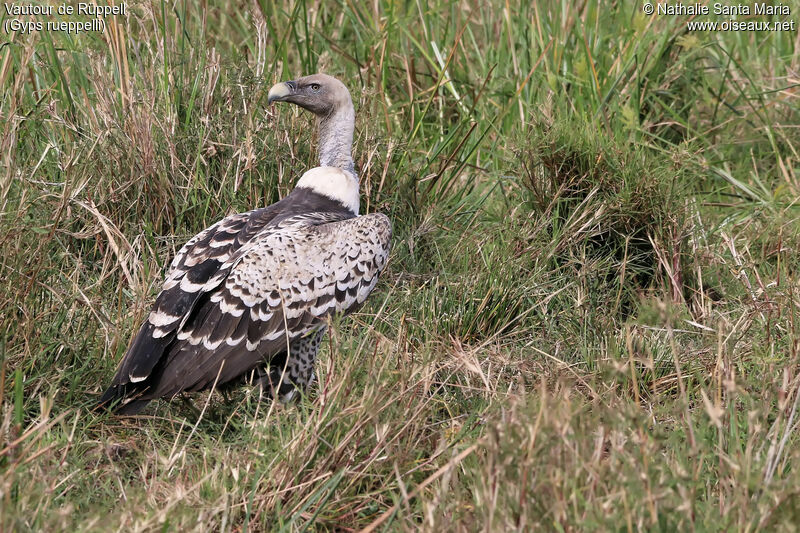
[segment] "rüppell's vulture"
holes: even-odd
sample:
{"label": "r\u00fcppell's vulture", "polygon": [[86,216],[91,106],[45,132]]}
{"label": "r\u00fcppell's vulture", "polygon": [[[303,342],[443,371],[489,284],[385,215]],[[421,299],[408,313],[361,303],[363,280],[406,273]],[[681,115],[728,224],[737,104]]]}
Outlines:
{"label": "r\u00fcppell's vulture", "polygon": [[350,313],[366,300],[387,263],[392,229],[388,217],[379,213],[359,215],[359,183],[351,153],[354,125],[354,109],[348,89],[338,80],[322,73],[274,85],[268,93],[268,102],[291,102],[317,115],[320,166],[306,171],[286,198],[267,207],[228,216],[191,238],[180,250],[170,265],[160,294],[132,342],[99,405],[127,415],[137,413],[151,400],[210,388],[258,373],[266,390],[286,401],[313,381],[313,364],[330,315]]}

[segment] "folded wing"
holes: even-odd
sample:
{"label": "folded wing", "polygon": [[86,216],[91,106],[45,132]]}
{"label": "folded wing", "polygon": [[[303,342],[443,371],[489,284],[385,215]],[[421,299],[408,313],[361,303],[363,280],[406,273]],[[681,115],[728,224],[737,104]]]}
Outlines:
{"label": "folded wing", "polygon": [[[373,289],[388,259],[391,233],[389,220],[382,213],[355,217],[335,213],[309,213],[270,223],[232,253],[222,253],[217,256],[193,253],[189,242],[175,260],[153,311],[126,355],[113,384],[123,386],[134,383],[141,399],[173,396],[179,392],[199,390],[234,379],[275,354],[285,350],[292,341],[319,327],[327,316],[333,313],[348,313],[362,304]],[[236,241],[236,237],[227,237],[227,230],[218,229],[212,236],[202,232],[195,242],[221,243],[220,249]],[[241,222],[232,220],[224,226],[235,229]],[[215,268],[204,267],[209,260],[216,261]],[[159,344],[154,351],[137,349]]]}

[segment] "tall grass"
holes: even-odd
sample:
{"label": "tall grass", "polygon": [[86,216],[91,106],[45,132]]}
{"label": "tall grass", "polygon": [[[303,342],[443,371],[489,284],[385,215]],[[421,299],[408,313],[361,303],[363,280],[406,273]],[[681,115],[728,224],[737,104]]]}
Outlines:
{"label": "tall grass", "polygon": [[[129,18],[109,19],[105,33],[4,35],[0,61],[0,522],[8,530],[377,530],[525,530],[532,529],[723,530],[790,529],[797,520],[797,312],[798,82],[797,33],[687,33],[683,17],[644,16],[639,3],[378,2],[175,2],[129,3]],[[167,261],[190,236],[227,214],[275,202],[315,160],[312,119],[296,109],[267,107],[266,91],[274,82],[321,70],[337,75],[350,87],[358,110],[355,147],[365,209],[390,215],[395,233],[391,264],[367,306],[352,317],[335,321],[318,365],[319,383],[294,407],[261,402],[245,387],[226,401],[214,394],[154,405],[146,417],[125,420],[89,412],[153,299]]]}

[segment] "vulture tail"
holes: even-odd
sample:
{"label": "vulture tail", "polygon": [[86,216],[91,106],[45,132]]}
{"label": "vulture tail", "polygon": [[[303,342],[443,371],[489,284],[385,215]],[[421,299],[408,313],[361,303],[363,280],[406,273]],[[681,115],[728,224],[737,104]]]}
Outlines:
{"label": "vulture tail", "polygon": [[136,391],[131,391],[124,385],[113,385],[107,389],[95,406],[93,410],[97,411],[110,410],[114,413],[120,415],[133,415],[137,414],[149,403],[150,399],[135,399]]}

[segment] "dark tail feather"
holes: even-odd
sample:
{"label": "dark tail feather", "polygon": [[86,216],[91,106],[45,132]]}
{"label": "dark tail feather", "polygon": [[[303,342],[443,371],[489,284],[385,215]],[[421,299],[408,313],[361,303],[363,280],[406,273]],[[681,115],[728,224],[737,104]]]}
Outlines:
{"label": "dark tail feather", "polygon": [[134,399],[137,394],[141,394],[141,391],[134,390],[130,390],[129,384],[113,385],[107,389],[98,402],[95,407],[95,411],[111,410],[113,413],[124,416],[137,414],[149,403],[150,399]]}
{"label": "dark tail feather", "polygon": [[125,387],[120,385],[111,385],[104,393],[98,401],[94,408],[95,411],[99,411],[111,409],[118,405],[125,396]]}
{"label": "dark tail feather", "polygon": [[147,399],[145,400],[132,400],[124,404],[119,405],[114,409],[115,414],[125,416],[129,416],[138,414],[151,400]]}

